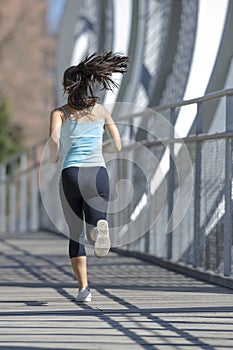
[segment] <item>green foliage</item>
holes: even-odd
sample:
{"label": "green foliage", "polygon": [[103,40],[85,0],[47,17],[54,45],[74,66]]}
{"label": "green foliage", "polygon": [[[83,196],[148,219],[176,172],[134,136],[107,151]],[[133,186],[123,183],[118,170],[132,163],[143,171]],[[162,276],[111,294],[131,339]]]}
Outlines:
{"label": "green foliage", "polygon": [[10,123],[10,115],[9,110],[7,104],[5,100],[0,101],[0,161],[2,161],[15,154],[21,151],[22,150],[21,139],[21,127]]}

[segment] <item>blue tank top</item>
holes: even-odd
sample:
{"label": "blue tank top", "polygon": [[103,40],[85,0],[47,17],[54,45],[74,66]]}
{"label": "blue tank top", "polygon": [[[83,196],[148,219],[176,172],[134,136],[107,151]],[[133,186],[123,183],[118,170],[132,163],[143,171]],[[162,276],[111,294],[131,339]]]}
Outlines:
{"label": "blue tank top", "polygon": [[75,166],[76,167],[104,166],[105,168],[105,163],[102,152],[102,141],[104,129],[104,123],[103,112],[102,114],[102,118],[96,121],[92,122],[80,123],[70,120],[68,113],[64,107],[61,107],[66,117],[65,121],[61,127],[61,134],[60,139],[62,147],[64,158],[62,169]]}

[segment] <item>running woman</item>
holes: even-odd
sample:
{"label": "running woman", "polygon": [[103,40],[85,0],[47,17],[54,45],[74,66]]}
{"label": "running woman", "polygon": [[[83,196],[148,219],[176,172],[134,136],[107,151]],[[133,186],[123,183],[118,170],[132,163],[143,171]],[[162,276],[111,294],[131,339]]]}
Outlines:
{"label": "running woman", "polygon": [[86,252],[83,238],[84,226],[88,240],[93,243],[95,255],[102,258],[108,254],[110,247],[108,224],[106,219],[109,194],[109,179],[102,152],[102,143],[104,128],[107,128],[114,142],[116,150],[121,151],[121,142],[119,132],[108,110],[98,102],[98,96],[93,95],[96,87],[106,90],[112,90],[119,85],[112,79],[112,73],[126,73],[129,57],[110,52],[100,54],[92,54],[88,56],[76,66],[72,66],[65,70],[63,78],[63,85],[64,91],[67,96],[67,103],[51,111],[50,126],[50,137],[49,142],[51,162],[58,162],[60,143],[64,158],[59,188],[61,201],[65,218],[69,229],[69,254],[73,270],[77,279],[79,288],[76,300],[80,302],[89,302],[92,298],[91,292],[88,286]]}

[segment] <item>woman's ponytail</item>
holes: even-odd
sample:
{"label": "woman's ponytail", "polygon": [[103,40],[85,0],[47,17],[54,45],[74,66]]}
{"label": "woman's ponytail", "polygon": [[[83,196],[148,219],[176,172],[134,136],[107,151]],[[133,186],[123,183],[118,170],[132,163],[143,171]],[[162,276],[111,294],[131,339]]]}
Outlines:
{"label": "woman's ponytail", "polygon": [[85,57],[85,59],[76,66],[69,67],[65,72],[63,82],[64,90],[68,96],[68,102],[72,108],[79,110],[91,107],[97,102],[98,98],[93,92],[94,88],[98,85],[102,86],[102,90],[113,90],[114,87],[118,87],[118,85],[112,78],[112,73],[126,73],[128,65],[129,57],[114,53],[111,51],[100,54],[94,53]]}

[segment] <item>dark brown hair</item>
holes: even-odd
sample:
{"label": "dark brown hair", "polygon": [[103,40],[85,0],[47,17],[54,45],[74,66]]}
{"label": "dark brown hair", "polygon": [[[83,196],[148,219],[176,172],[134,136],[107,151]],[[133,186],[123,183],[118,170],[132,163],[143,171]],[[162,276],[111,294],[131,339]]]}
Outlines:
{"label": "dark brown hair", "polygon": [[64,72],[63,81],[64,91],[68,97],[68,102],[71,107],[75,109],[80,110],[94,106],[98,99],[98,97],[94,95],[93,91],[98,84],[100,85],[102,90],[113,90],[114,87],[118,87],[118,85],[112,78],[112,73],[120,73],[124,74],[127,70],[129,58],[128,56],[123,56],[110,51],[102,54],[94,53],[85,57],[86,58],[76,66],[71,66]]}

